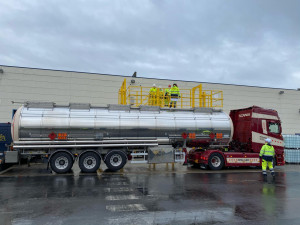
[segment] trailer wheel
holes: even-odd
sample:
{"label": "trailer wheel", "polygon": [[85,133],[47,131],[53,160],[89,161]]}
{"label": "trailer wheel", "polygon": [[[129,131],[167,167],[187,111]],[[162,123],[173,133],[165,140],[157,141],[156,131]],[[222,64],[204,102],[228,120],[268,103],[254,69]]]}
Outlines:
{"label": "trailer wheel", "polygon": [[113,171],[117,171],[123,168],[127,161],[127,159],[125,153],[121,151],[112,151],[108,153],[107,154],[105,158],[105,163],[109,170]]}
{"label": "trailer wheel", "polygon": [[100,167],[101,159],[99,155],[94,152],[86,152],[81,155],[79,159],[79,166],[82,172],[87,173],[91,173],[96,172],[99,167]]}
{"label": "trailer wheel", "polygon": [[59,174],[62,174],[67,172],[71,169],[73,165],[73,161],[72,157],[69,153],[65,152],[59,152],[57,153],[56,153],[51,157],[50,162],[51,169],[55,172]]}
{"label": "trailer wheel", "polygon": [[224,160],[223,156],[219,153],[212,153],[210,157],[209,156],[208,164],[210,169],[213,170],[219,170],[223,168],[224,164]]}

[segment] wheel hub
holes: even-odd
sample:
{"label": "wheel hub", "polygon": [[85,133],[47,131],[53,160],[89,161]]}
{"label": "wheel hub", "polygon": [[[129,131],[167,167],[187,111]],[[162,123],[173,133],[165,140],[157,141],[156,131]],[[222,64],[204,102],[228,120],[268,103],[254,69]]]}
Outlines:
{"label": "wheel hub", "polygon": [[211,161],[212,165],[215,167],[216,167],[220,166],[221,162],[220,158],[216,156],[214,156]]}
{"label": "wheel hub", "polygon": [[117,167],[121,165],[122,163],[122,158],[119,154],[115,154],[111,156],[110,160],[110,164],[115,167]]}
{"label": "wheel hub", "polygon": [[95,158],[91,156],[87,156],[89,157],[84,158],[83,162],[83,166],[87,169],[92,169],[96,166],[97,162]]}
{"label": "wheel hub", "polygon": [[62,156],[58,157],[55,161],[55,167],[60,170],[66,169],[68,167],[69,163],[68,159],[64,156]]}

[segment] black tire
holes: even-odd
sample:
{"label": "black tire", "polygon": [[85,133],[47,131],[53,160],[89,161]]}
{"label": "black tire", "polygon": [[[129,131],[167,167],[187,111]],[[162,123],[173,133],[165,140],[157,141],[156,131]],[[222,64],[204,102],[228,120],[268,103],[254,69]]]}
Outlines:
{"label": "black tire", "polygon": [[224,160],[223,156],[219,153],[212,153],[209,158],[208,163],[210,169],[213,170],[219,170],[223,168],[224,164]]}
{"label": "black tire", "polygon": [[70,171],[73,165],[73,159],[71,155],[69,153],[65,152],[57,152],[51,157],[50,162],[51,169],[55,172],[59,174],[61,174],[66,173]]}
{"label": "black tire", "polygon": [[78,163],[80,168],[83,173],[92,173],[96,172],[99,167],[100,167],[101,159],[99,155],[94,152],[88,152],[84,153],[80,156],[79,161]]}
{"label": "black tire", "polygon": [[124,152],[120,151],[112,151],[108,153],[107,154],[105,158],[105,163],[109,170],[112,171],[117,171],[123,168],[127,162],[127,158]]}

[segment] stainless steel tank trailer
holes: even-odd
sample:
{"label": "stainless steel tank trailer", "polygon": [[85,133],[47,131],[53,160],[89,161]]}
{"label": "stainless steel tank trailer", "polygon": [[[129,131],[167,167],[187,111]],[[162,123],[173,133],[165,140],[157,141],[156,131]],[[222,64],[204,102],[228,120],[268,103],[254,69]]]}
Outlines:
{"label": "stainless steel tank trailer", "polygon": [[[233,129],[230,117],[222,111],[209,108],[177,109],[165,109],[155,106],[147,106],[133,107],[126,105],[109,105],[105,107],[93,107],[89,104],[81,104],[71,103],[66,106],[61,106],[54,103],[45,103],[27,102],[18,109],[14,116],[11,129],[13,142],[11,151],[6,152],[7,159],[11,162],[16,162],[20,159],[39,155],[48,157],[48,161],[53,171],[57,173],[67,173],[71,168],[76,160],[82,172],[95,172],[99,167],[102,159],[110,170],[114,171],[121,170],[129,159],[133,163],[156,163],[183,162],[185,157],[182,147],[225,145],[232,139]],[[211,140],[210,133],[222,133],[222,138],[217,140]],[[194,137],[185,139],[183,134],[194,134]]]}

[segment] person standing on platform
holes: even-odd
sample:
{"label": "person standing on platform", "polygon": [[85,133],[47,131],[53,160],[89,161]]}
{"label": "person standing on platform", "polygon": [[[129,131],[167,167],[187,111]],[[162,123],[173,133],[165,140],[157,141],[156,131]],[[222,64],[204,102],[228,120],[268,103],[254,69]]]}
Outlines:
{"label": "person standing on platform", "polygon": [[171,96],[170,104],[170,108],[174,107],[175,109],[176,107],[176,103],[177,105],[178,98],[180,98],[180,91],[176,83],[174,83],[173,86],[170,91],[170,98]]}
{"label": "person standing on platform", "polygon": [[170,86],[169,84],[167,89],[165,89],[164,99],[164,103],[165,107],[169,107],[170,102],[170,98],[171,84]]}
{"label": "person standing on platform", "polygon": [[155,84],[153,84],[153,85],[149,92],[149,105],[154,106],[156,105],[156,101],[157,89]]}

